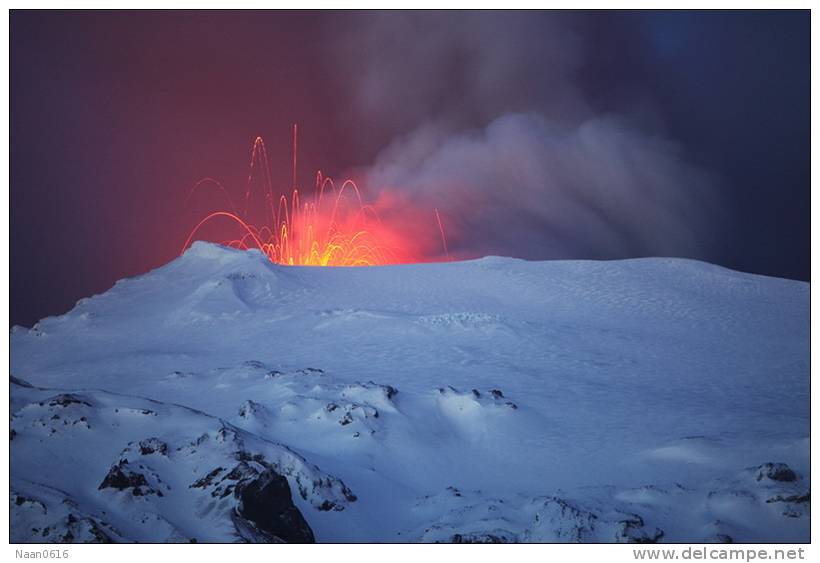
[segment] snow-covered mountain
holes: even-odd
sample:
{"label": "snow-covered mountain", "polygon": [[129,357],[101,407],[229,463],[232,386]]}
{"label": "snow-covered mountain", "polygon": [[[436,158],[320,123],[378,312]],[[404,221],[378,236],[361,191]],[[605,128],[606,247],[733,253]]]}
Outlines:
{"label": "snow-covered mountain", "polygon": [[145,275],[121,281],[104,294],[80,301],[69,314],[44,319],[30,330],[15,326],[11,336],[11,541],[638,541],[808,541],[809,535],[809,285],[804,283],[746,274],[682,259],[534,262],[492,257],[468,262],[361,268],[304,268],[274,266],[258,251],[243,252],[199,242],[172,263]]}

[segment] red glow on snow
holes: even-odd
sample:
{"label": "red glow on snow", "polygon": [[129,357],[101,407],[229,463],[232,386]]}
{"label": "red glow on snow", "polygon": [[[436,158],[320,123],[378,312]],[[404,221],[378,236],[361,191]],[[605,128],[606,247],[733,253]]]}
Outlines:
{"label": "red glow on snow", "polygon": [[[317,171],[313,194],[304,195],[297,189],[296,166],[298,129],[293,125],[292,188],[289,195],[274,195],[266,149],[261,137],[256,138],[251,153],[250,172],[244,199],[246,210],[243,215],[237,211],[226,188],[214,178],[203,178],[192,188],[191,195],[201,186],[212,185],[220,189],[230,208],[217,210],[206,215],[191,231],[183,247],[183,251],[192,243],[200,229],[213,221],[226,221],[233,224],[237,233],[236,238],[222,241],[225,245],[244,250],[254,248],[259,249],[274,263],[289,265],[318,266],[369,266],[429,261],[431,244],[438,245],[435,254],[449,258],[443,223],[437,209],[430,210],[427,216],[406,203],[398,194],[383,189],[373,203],[367,203],[354,180],[346,180],[339,185]],[[247,207],[251,204],[252,186],[255,172],[262,174],[266,222],[260,225],[252,224],[248,219]]]}

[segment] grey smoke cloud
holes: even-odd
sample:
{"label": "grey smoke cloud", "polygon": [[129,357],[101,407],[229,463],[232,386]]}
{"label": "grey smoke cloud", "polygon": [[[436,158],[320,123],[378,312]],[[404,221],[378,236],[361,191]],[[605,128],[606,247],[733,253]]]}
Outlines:
{"label": "grey smoke cloud", "polygon": [[366,123],[368,130],[385,127],[392,131],[408,132],[424,122],[435,121],[438,126],[454,129],[486,123],[504,113],[538,110],[544,115],[562,121],[576,120],[590,113],[574,77],[582,62],[582,44],[571,19],[555,14],[524,12],[480,12],[366,12],[353,15],[337,28],[335,39],[328,43],[335,68],[349,89],[356,123]]}
{"label": "grey smoke cloud", "polygon": [[357,79],[348,81],[355,118],[389,141],[366,172],[366,185],[400,189],[414,204],[439,208],[446,220],[451,249],[461,256],[499,254],[533,258],[613,258],[650,255],[688,256],[707,259],[713,224],[720,211],[713,176],[689,162],[674,141],[616,112],[597,113],[588,102],[578,75],[587,49],[570,18],[561,14],[505,13],[423,13],[369,13],[358,17],[337,53],[340,68]]}

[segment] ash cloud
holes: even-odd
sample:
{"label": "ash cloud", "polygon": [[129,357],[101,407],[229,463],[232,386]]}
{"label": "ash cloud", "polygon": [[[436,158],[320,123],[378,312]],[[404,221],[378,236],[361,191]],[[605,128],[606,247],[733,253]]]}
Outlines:
{"label": "ash cloud", "polygon": [[[591,54],[575,19],[565,14],[487,12],[441,13],[366,13],[347,21],[338,43],[333,41],[336,67],[344,73],[352,122],[366,123],[372,148],[379,146],[375,160],[363,173],[370,189],[399,189],[412,205],[439,209],[445,219],[451,249],[459,258],[498,254],[537,259],[554,258],[616,258],[653,255],[680,256],[710,259],[716,219],[722,213],[713,175],[688,161],[680,146],[662,134],[662,116],[652,115],[657,109],[645,96],[627,102],[622,109],[597,110],[590,100],[600,98],[600,92],[591,93],[580,77]],[[642,113],[653,118],[636,120]]]}

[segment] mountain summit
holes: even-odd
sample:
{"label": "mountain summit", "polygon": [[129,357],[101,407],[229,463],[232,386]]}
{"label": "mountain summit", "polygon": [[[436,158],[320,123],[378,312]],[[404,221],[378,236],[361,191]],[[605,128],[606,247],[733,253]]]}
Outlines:
{"label": "mountain summit", "polygon": [[30,329],[15,326],[11,335],[11,541],[326,541],[471,541],[601,542],[808,541],[809,535],[809,287],[806,283],[746,274],[691,260],[658,258],[617,261],[527,261],[496,257],[463,262],[358,268],[285,267],[270,263],[262,254],[197,242],[182,256],[151,273],[120,281],[105,293],[81,301],[67,314],[44,319]]}

